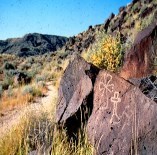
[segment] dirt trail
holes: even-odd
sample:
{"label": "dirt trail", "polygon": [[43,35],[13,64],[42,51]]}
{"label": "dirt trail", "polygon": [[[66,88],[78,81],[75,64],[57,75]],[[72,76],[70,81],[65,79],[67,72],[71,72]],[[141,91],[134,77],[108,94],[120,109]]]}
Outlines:
{"label": "dirt trail", "polygon": [[0,117],[0,138],[1,138],[14,127],[16,127],[20,122],[22,118],[27,118],[31,113],[36,114],[38,114],[42,112],[46,112],[47,113],[51,116],[52,109],[54,106],[54,102],[52,102],[56,99],[57,95],[57,91],[51,83],[47,83],[48,91],[45,96],[46,97],[38,98],[35,103],[30,104],[24,107],[16,109],[10,112],[6,115],[2,117]]}

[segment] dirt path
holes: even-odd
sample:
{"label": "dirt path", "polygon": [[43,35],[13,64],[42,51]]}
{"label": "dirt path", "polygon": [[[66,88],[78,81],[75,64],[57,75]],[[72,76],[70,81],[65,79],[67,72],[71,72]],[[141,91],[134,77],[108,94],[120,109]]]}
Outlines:
{"label": "dirt path", "polygon": [[47,83],[48,91],[45,97],[39,98],[38,98],[36,102],[21,108],[16,109],[8,113],[6,116],[0,117],[0,138],[1,138],[12,129],[12,128],[17,126],[20,122],[22,118],[26,118],[32,113],[37,115],[38,114],[42,112],[45,112],[49,114],[50,117],[51,115],[52,110],[54,107],[54,100],[56,99],[57,95],[57,91],[51,83]]}

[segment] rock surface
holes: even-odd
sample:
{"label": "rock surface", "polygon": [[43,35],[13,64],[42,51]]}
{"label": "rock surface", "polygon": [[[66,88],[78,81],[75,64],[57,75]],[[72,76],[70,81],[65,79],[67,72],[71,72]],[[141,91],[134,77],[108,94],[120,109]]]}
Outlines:
{"label": "rock surface", "polygon": [[133,46],[128,53],[124,61],[124,65],[121,71],[120,76],[126,79],[133,78],[139,78],[147,76],[150,74],[152,74],[153,70],[155,70],[153,65],[154,63],[154,58],[156,58],[157,56],[157,25],[155,22],[148,27],[142,31],[138,33]]}
{"label": "rock surface", "polygon": [[71,137],[75,132],[76,134],[77,130],[85,120],[90,114],[93,107],[93,85],[96,77],[99,71],[96,67],[88,63],[82,58],[78,56],[68,65],[68,66],[61,80],[59,90],[59,96],[56,114],[56,123],[61,124],[66,127]]}
{"label": "rock surface", "polygon": [[157,153],[157,118],[157,107],[156,103],[149,99],[144,95],[142,93],[139,89],[128,82],[112,73],[104,71],[100,71],[95,83],[94,90],[94,105],[91,117],[89,119],[87,126],[87,133],[90,141],[96,149],[95,154],[98,155],[128,155],[132,154],[147,155],[156,155]]}
{"label": "rock surface", "polygon": [[144,94],[149,98],[157,103],[157,76],[153,75],[147,77],[136,79],[138,78],[134,79],[133,79],[128,80],[136,86],[139,87],[139,88],[142,92]]}

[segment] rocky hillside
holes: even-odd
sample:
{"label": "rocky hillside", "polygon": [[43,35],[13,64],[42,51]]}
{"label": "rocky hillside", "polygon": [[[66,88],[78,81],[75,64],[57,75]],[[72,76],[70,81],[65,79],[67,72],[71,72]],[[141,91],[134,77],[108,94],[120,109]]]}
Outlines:
{"label": "rocky hillside", "polygon": [[95,149],[95,155],[129,155],[133,154],[146,155],[157,155],[157,150],[156,146],[157,140],[157,124],[156,126],[157,118],[157,75],[151,75],[153,68],[157,71],[153,66],[152,60],[157,57],[157,24],[153,24],[138,33],[133,46],[130,50],[124,62],[122,69],[119,74],[100,69],[87,62],[82,58],[78,56],[69,64],[65,71],[60,83],[58,103],[56,113],[56,122],[67,130],[67,137],[77,139],[79,129],[83,126],[87,127],[87,135],[90,142]]}
{"label": "rocky hillside", "polygon": [[68,38],[64,37],[51,35],[47,35],[35,33],[26,34],[24,37],[20,38],[15,38],[4,40],[6,41],[0,40],[0,53],[11,54],[15,54],[19,56],[29,56],[38,55],[46,53],[55,51],[64,46]]}
{"label": "rocky hillside", "polygon": [[95,41],[97,38],[98,34],[102,32],[106,32],[112,34],[116,33],[116,31],[120,32],[121,35],[124,42],[128,41],[133,42],[135,37],[137,33],[149,25],[152,21],[153,20],[156,13],[155,13],[157,9],[157,0],[133,0],[130,4],[125,7],[123,7],[119,8],[119,13],[116,15],[112,13],[108,19],[106,19],[104,23],[99,25],[93,26],[89,26],[88,30],[85,31],[75,36],[71,37],[64,47],[65,50],[75,51],[80,53],[87,50]]}
{"label": "rocky hillside", "polygon": [[157,4],[157,0],[134,0],[129,4],[125,7],[123,7],[119,8],[119,13],[116,15],[112,13],[111,14],[109,18],[105,20],[103,24],[93,26],[89,26],[89,27],[86,31],[82,32],[75,36],[73,36],[68,39],[64,37],[49,35],[44,35],[36,33],[30,34],[25,35],[23,38],[18,38],[8,39],[4,41],[0,40],[0,53],[15,54],[19,56],[29,56],[42,54],[54,51],[56,51],[61,48],[66,52],[69,53],[81,53],[85,51],[93,45],[97,39],[100,33],[104,32],[105,33],[112,34],[114,35],[117,31],[120,32],[122,38],[124,42],[128,42],[129,44],[133,42],[137,33],[146,27],[156,18]]}
{"label": "rocky hillside", "polygon": [[[81,57],[77,56],[68,66],[65,71],[60,83],[59,90],[58,104],[56,111],[56,121],[59,127],[66,128],[69,139],[71,138],[78,139],[78,134],[82,126],[87,128],[86,132],[88,139],[94,148],[94,155],[129,155],[133,154],[146,155],[157,155],[157,149],[156,145],[157,141],[157,103],[157,32],[157,0],[133,0],[132,3],[125,7],[120,7],[118,15],[111,14],[104,24],[95,26],[95,27],[90,26],[88,30],[80,34],[69,39],[65,46],[65,49],[81,53],[85,51],[92,46],[95,42],[99,33],[104,32],[113,36],[118,32],[125,45],[129,40],[130,48],[124,48],[124,57],[122,65],[120,69],[114,73],[98,66],[96,67],[86,61]],[[111,44],[113,49],[114,42],[110,42],[107,44]],[[109,54],[114,56],[114,52]],[[105,49],[106,44],[102,45]],[[109,51],[105,50],[106,54]]]}

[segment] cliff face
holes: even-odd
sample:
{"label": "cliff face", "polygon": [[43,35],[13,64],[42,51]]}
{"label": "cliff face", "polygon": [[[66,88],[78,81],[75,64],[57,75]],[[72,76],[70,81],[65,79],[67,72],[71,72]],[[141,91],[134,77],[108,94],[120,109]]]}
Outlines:
{"label": "cliff face", "polygon": [[64,46],[67,40],[67,38],[65,37],[49,35],[40,34],[36,33],[32,33],[34,34],[28,34],[26,35],[22,38],[16,38],[8,39],[4,41],[1,40],[0,43],[0,53],[10,54],[14,54],[20,56],[29,56],[38,55],[50,52],[53,52]]}

